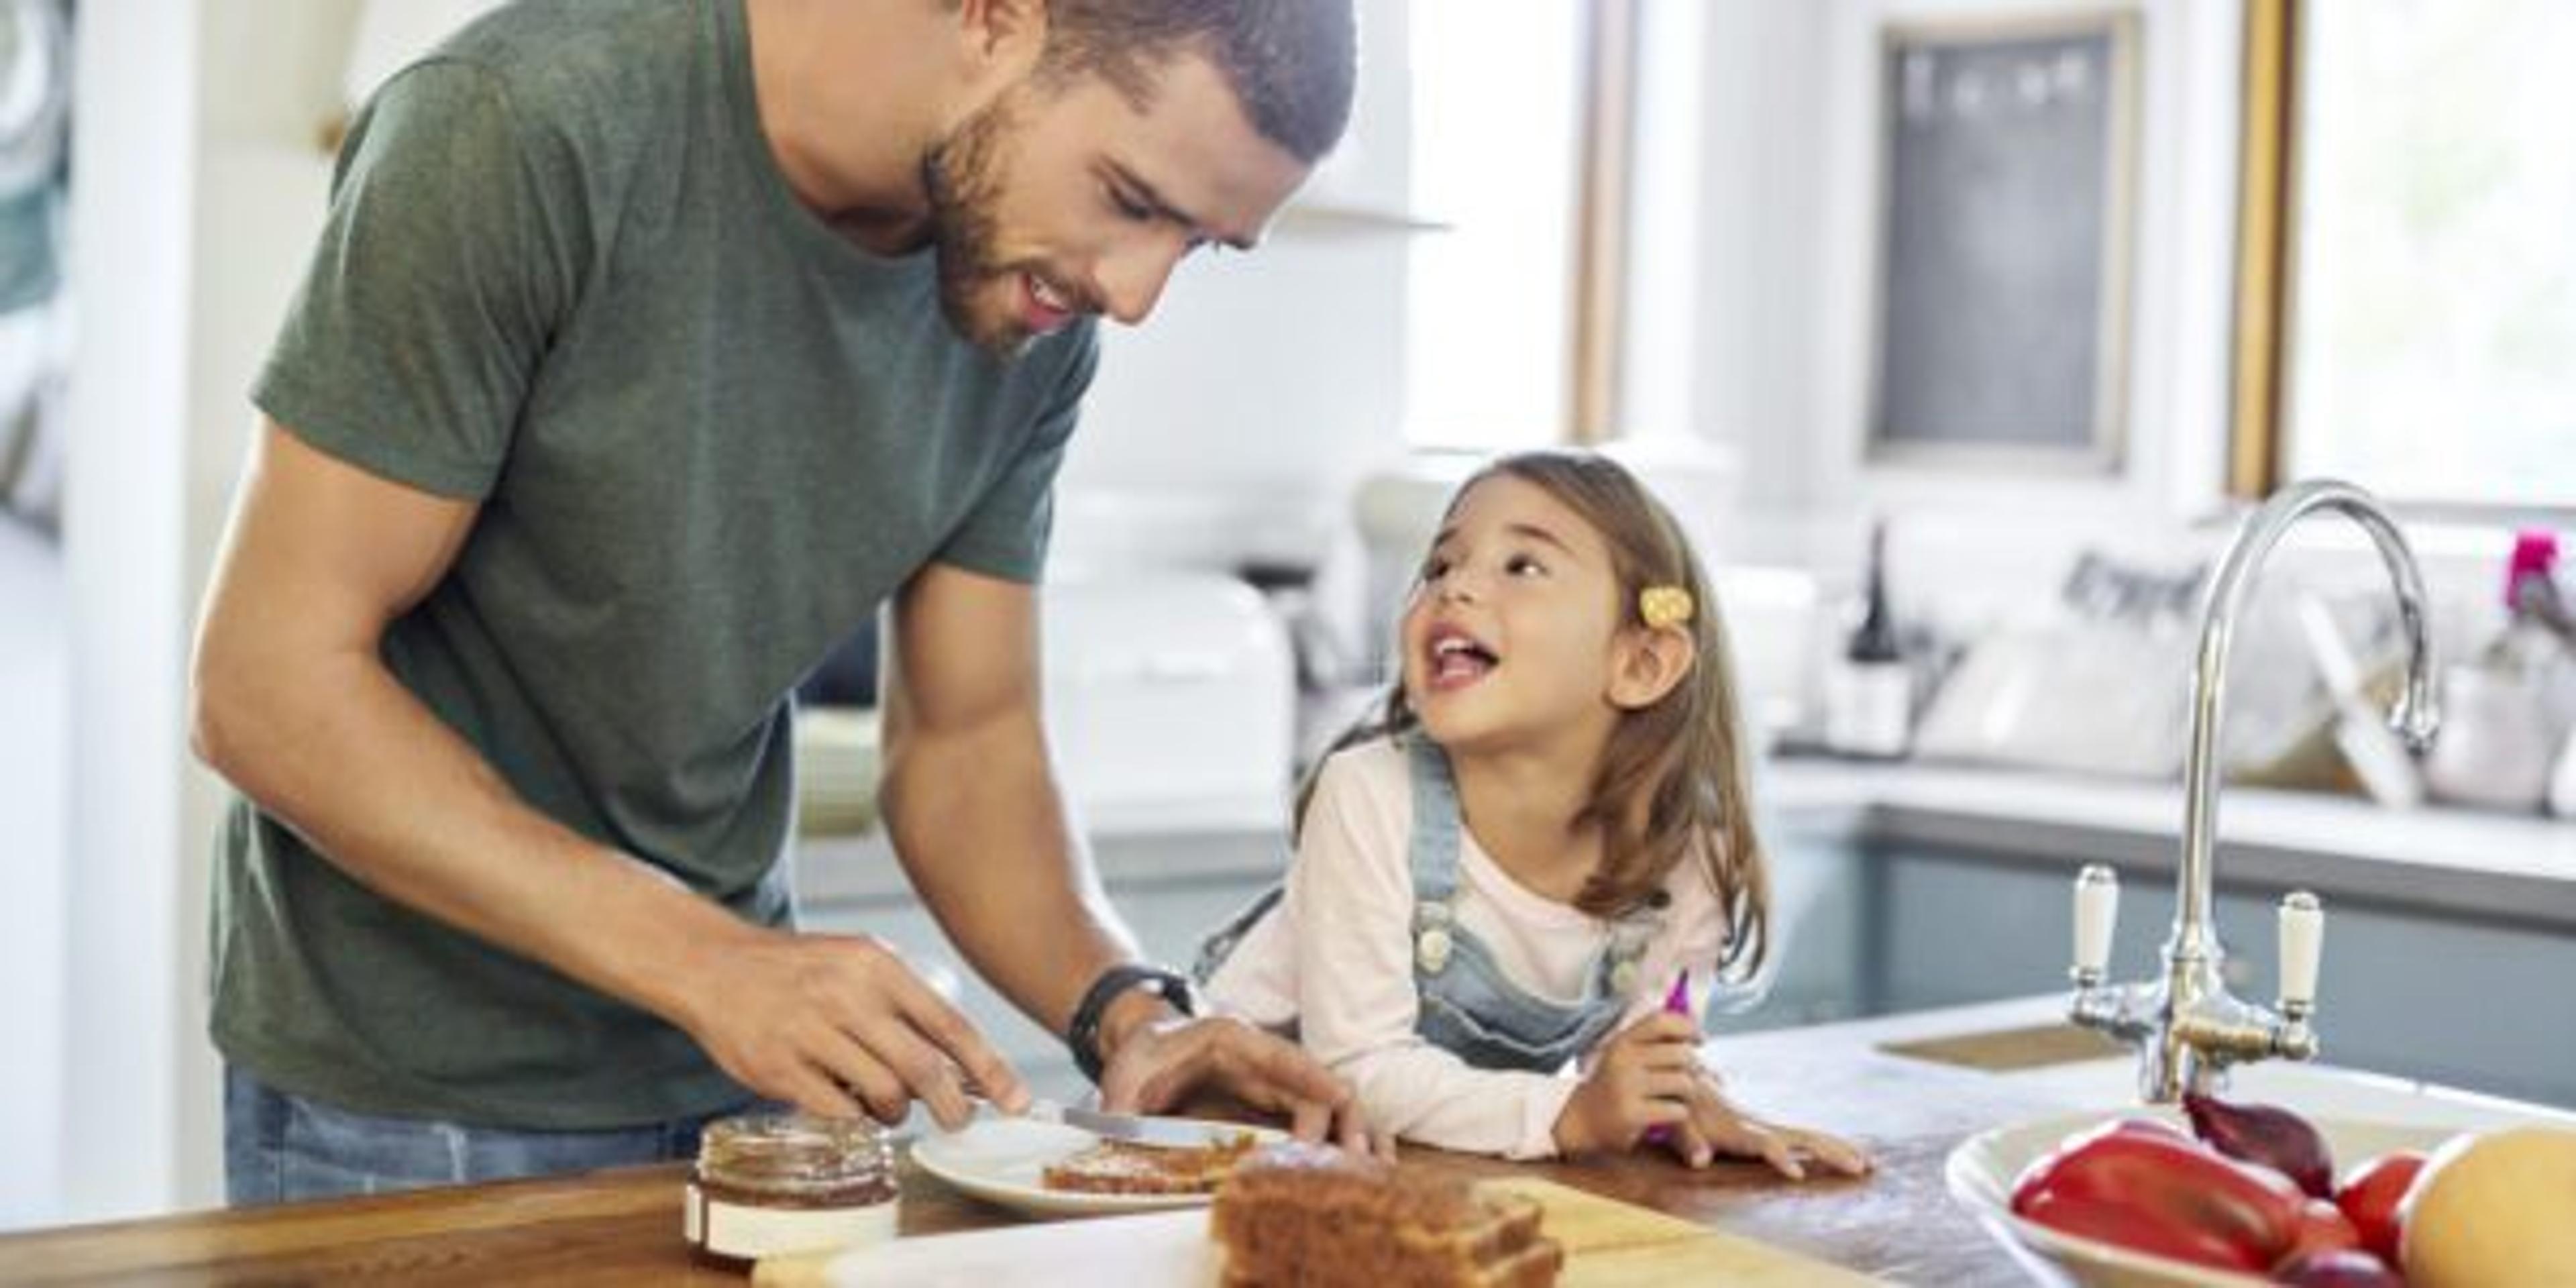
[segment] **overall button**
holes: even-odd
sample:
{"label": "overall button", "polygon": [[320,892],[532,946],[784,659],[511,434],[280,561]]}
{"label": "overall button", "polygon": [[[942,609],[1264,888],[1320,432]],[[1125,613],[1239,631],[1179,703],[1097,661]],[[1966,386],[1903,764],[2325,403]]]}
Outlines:
{"label": "overall button", "polygon": [[1447,931],[1436,927],[1422,932],[1417,938],[1417,960],[1423,972],[1436,974],[1443,970],[1450,957],[1453,947],[1451,937]]}

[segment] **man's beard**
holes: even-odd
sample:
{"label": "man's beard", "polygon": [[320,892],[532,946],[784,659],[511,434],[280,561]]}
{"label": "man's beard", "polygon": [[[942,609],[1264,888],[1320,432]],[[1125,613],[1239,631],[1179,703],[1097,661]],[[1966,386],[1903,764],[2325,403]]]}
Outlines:
{"label": "man's beard", "polygon": [[978,290],[1009,274],[996,249],[997,221],[994,212],[1000,189],[997,153],[1007,126],[1016,119],[1009,96],[986,107],[924,153],[921,166],[937,263],[941,308],[951,328],[962,337],[1000,357],[1016,357],[1033,337],[1016,316],[989,323],[978,320],[975,307]]}

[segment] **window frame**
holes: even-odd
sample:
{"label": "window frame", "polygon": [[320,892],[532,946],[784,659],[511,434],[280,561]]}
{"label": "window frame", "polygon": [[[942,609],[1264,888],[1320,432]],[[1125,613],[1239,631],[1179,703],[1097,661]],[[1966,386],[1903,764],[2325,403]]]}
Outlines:
{"label": "window frame", "polygon": [[2252,500],[2267,496],[2282,483],[2283,407],[2281,384],[2285,360],[2290,287],[2286,274],[2294,259],[2297,139],[2293,107],[2296,101],[2298,0],[2245,0],[2243,91],[2230,430],[2226,488],[2231,497]]}
{"label": "window frame", "polygon": [[1578,74],[1581,121],[1577,132],[1575,233],[1570,259],[1573,276],[1569,332],[1568,399],[1558,441],[1595,446],[1618,438],[1622,431],[1621,393],[1628,294],[1628,240],[1634,188],[1640,0],[1588,0],[1582,15],[1583,62]]}
{"label": "window frame", "polygon": [[[2287,378],[2298,294],[2302,64],[2303,26],[2309,0],[2244,0],[2242,115],[2229,425],[2226,449],[2225,495],[2234,500],[2259,501],[2288,481]],[[2476,525],[2503,523],[2563,525],[2576,516],[2576,505],[2391,497],[2399,511],[2431,520]]]}

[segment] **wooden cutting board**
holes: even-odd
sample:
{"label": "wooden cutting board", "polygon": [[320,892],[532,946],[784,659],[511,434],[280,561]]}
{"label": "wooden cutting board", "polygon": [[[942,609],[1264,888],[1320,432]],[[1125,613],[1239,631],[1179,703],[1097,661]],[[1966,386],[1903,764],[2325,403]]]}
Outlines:
{"label": "wooden cutting board", "polygon": [[[1064,1221],[958,1234],[910,1238],[843,1252],[764,1260],[754,1282],[784,1288],[851,1288],[901,1285],[907,1288],[992,1288],[1019,1283],[1112,1285],[1116,1288],[1205,1288],[1218,1282],[1221,1258],[1208,1233],[1204,1208],[1137,1216]],[[1651,1210],[1536,1179],[1503,1178],[1484,1185],[1537,1200],[1545,1210],[1544,1231],[1565,1246],[1569,1257],[1559,1283],[1567,1288],[1706,1282],[1762,1288],[1874,1284],[1880,1281],[1789,1251],[1710,1229]]]}

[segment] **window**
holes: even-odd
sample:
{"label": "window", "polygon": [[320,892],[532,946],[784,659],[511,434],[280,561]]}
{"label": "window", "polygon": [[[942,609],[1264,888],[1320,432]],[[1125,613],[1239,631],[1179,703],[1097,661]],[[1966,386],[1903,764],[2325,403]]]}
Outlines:
{"label": "window", "polygon": [[1616,240],[1590,230],[1615,227],[1622,208],[1614,190],[1624,155],[1627,38],[1629,0],[1408,0],[1410,92],[1413,209],[1446,226],[1413,242],[1408,253],[1407,438],[1416,446],[1493,450],[1596,437],[1611,419],[1608,319],[1616,318]]}
{"label": "window", "polygon": [[2237,487],[2246,492],[2312,474],[2342,476],[2400,500],[2443,507],[2576,508],[2576,236],[2576,76],[2576,8],[2558,0],[2254,0],[2250,26],[2246,289],[2241,300]]}

